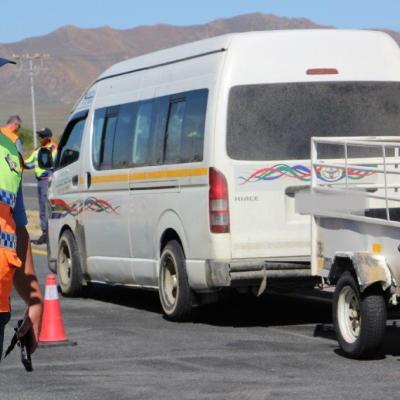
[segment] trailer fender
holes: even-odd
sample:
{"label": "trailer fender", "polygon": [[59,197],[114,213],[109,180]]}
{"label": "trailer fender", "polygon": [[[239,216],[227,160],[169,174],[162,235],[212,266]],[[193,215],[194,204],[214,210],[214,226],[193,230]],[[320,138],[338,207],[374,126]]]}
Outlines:
{"label": "trailer fender", "polygon": [[346,270],[352,268],[356,274],[361,292],[362,292],[373,284],[379,282],[381,285],[384,292],[392,285],[393,281],[392,274],[384,256],[375,253],[359,252],[337,252],[335,255],[334,261],[329,274],[329,282],[336,283],[341,274]]}

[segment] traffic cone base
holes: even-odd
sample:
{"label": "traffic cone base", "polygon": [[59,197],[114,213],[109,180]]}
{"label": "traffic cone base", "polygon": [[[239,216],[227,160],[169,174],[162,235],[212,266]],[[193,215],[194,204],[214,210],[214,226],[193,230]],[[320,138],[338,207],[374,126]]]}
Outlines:
{"label": "traffic cone base", "polygon": [[65,340],[67,341],[57,342],[39,342],[38,345],[39,348],[61,347],[68,346],[76,346],[78,343],[75,341]]}

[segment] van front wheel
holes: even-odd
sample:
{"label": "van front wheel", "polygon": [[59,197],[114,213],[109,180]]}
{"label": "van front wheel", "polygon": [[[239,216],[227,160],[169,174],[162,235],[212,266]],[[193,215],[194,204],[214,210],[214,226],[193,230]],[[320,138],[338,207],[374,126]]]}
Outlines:
{"label": "van front wheel", "polygon": [[159,283],[159,295],[161,304],[164,312],[167,318],[174,321],[183,321],[188,320],[192,312],[193,300],[193,295],[189,285],[186,269],[185,257],[181,245],[176,241],[172,239],[165,247],[162,252],[160,260]]}
{"label": "van front wheel", "polygon": [[58,248],[59,248],[57,262],[57,275],[58,281],[62,294],[66,296],[73,297],[79,296],[82,292],[83,288],[82,283],[82,275],[79,254],[76,242],[72,232],[67,230],[61,235]]}

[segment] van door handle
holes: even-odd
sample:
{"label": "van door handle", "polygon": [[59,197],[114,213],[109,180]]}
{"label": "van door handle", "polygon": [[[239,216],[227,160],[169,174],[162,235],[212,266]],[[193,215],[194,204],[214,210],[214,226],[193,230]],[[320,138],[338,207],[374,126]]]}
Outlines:
{"label": "van door handle", "polygon": [[79,179],[78,175],[74,175],[72,178],[72,185],[77,186],[78,186]]}
{"label": "van door handle", "polygon": [[89,172],[87,172],[87,188],[90,188],[92,182],[91,179],[91,173]]}

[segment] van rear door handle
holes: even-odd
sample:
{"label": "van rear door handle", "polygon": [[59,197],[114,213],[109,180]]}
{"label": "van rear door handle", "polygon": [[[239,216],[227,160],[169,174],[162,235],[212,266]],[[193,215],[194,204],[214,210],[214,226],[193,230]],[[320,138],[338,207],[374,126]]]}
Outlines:
{"label": "van rear door handle", "polygon": [[77,186],[78,186],[79,179],[78,175],[74,175],[72,178],[72,185]]}

